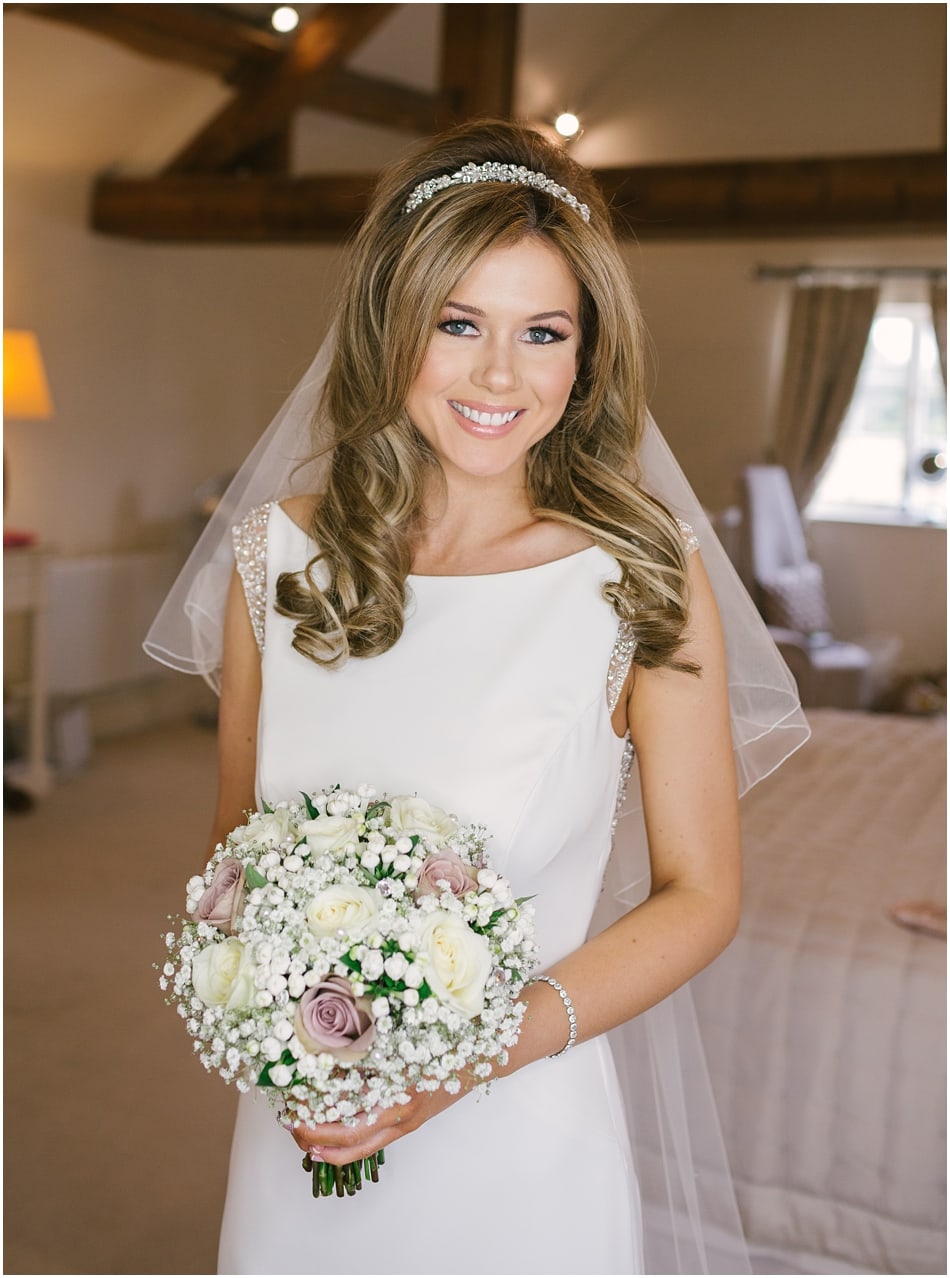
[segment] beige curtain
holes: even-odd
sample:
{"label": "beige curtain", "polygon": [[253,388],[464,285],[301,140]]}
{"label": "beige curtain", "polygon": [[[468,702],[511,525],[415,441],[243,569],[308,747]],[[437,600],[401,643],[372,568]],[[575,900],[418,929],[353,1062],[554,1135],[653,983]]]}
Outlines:
{"label": "beige curtain", "polygon": [[940,282],[933,280],[930,287],[930,300],[944,384],[947,385],[947,293],[946,280]]}
{"label": "beige curtain", "polygon": [[787,469],[800,508],[806,504],[832,448],[851,401],[881,290],[877,284],[857,287],[821,286],[798,286],[792,308],[773,459]]}

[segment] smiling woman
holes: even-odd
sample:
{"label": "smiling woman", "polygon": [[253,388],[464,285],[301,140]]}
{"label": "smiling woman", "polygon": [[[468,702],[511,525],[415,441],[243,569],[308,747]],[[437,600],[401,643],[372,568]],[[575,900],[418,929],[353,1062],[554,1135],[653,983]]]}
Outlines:
{"label": "smiling woman", "polygon": [[[223,1272],[556,1273],[741,1272],[748,1266],[686,996],[674,993],[730,941],[739,905],[739,844],[728,682],[736,687],[735,729],[744,786],[776,764],[790,746],[765,746],[781,724],[793,749],[804,736],[793,689],[748,601],[725,591],[741,617],[736,651],[753,654],[755,670],[728,671],[715,600],[695,537],[649,489],[639,469],[645,424],[640,317],[594,180],[559,148],[514,125],[487,121],[424,144],[384,175],[352,253],[329,357],[261,446],[291,471],[283,423],[313,420],[324,474],[311,493],[247,509],[243,478],[223,634],[219,792],[212,845],[265,800],[269,807],[342,776],[402,796],[425,791],[441,809],[492,829],[492,865],[534,904],[542,967],[523,987],[524,1018],[518,1043],[495,1060],[490,1094],[459,1064],[451,1089],[414,1092],[392,1107],[292,1130],[307,1158],[340,1167],[396,1145],[383,1181],[345,1204],[313,1204],[286,1135],[252,1096],[240,1102],[219,1260]],[[420,1211],[446,1176],[468,1222],[460,1240],[456,1212]],[[633,1023],[642,1037],[615,1062],[606,1032]],[[432,960],[421,936],[399,938],[420,971]],[[201,555],[190,615],[209,615]],[[627,1085],[647,1085],[628,1105],[639,1143],[634,1154],[623,1114]],[[551,1210],[571,1185],[565,1228],[551,1228]],[[621,816],[626,783],[643,801]],[[595,905],[614,898],[614,908],[592,927]],[[308,1046],[291,1032],[291,1056]],[[345,964],[330,977],[352,983]]]}
{"label": "smiling woman", "polygon": [[560,423],[576,377],[580,345],[578,284],[563,259],[541,239],[529,238],[511,246],[488,250],[462,278],[440,312],[440,319],[405,405],[412,421],[428,443],[458,498],[466,490],[465,477],[502,482],[523,518],[531,515],[526,494],[527,452]]}

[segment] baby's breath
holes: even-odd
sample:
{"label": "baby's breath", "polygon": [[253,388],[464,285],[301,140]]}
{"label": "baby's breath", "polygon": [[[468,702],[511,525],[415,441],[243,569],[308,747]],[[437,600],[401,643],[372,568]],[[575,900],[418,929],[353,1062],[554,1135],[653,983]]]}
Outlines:
{"label": "baby's breath", "polygon": [[[183,1020],[203,1066],[244,1091],[262,1086],[274,1102],[308,1123],[352,1122],[358,1113],[407,1102],[411,1091],[458,1093],[463,1070],[486,1080],[517,1039],[524,1007],[517,999],[536,955],[531,907],[514,901],[510,885],[488,865],[485,827],[462,825],[417,797],[378,798],[372,787],[361,785],[350,791],[337,786],[254,812],[213,852],[203,875],[190,878],[185,889],[186,915],[193,915],[225,858],[236,859],[244,869],[242,908],[230,938],[210,922],[184,918],[162,938],[168,953],[159,982]],[[372,1024],[371,1046],[356,1062],[302,1040],[299,1005],[317,985],[343,977]],[[477,949],[485,975],[468,990],[440,989],[439,968],[421,941],[428,926],[452,919]],[[368,892],[367,919],[341,927],[318,927],[309,911],[329,888]],[[428,858],[448,855],[464,868],[467,879],[457,896],[446,879],[425,893],[421,887]]]}

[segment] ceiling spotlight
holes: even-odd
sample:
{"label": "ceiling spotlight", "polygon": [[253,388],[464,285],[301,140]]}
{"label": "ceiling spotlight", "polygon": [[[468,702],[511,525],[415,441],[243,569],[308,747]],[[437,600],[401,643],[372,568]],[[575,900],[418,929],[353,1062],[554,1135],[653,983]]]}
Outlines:
{"label": "ceiling spotlight", "polygon": [[273,11],[271,18],[271,23],[274,29],[280,33],[287,33],[295,29],[299,22],[299,16],[296,10],[290,6],[281,6]]}
{"label": "ceiling spotlight", "polygon": [[580,130],[580,122],[574,113],[566,112],[559,115],[555,121],[554,126],[559,135],[566,139],[572,138],[576,136]]}

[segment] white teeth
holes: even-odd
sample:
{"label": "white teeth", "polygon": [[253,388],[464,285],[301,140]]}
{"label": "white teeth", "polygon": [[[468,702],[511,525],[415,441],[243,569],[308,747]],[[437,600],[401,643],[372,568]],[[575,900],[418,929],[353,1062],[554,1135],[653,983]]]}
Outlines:
{"label": "white teeth", "polygon": [[451,406],[459,412],[467,419],[483,426],[501,426],[510,422],[517,416],[520,410],[511,410],[506,412],[486,413],[471,409],[467,406],[455,401],[450,401]]}

